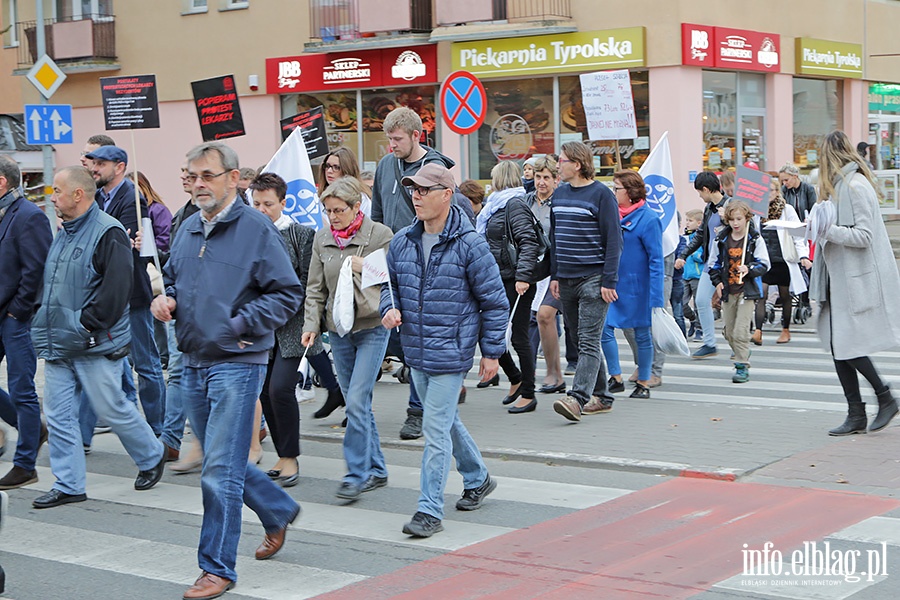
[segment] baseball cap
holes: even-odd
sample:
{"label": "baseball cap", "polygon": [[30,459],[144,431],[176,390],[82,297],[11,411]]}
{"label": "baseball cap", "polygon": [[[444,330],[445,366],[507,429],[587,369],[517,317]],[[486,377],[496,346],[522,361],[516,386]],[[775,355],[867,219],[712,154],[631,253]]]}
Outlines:
{"label": "baseball cap", "polygon": [[868,150],[866,149],[872,145],[864,141],[862,141],[857,144],[857,151],[860,153],[864,153]]}
{"label": "baseball cap", "polygon": [[404,177],[401,181],[401,185],[408,186],[416,185],[424,187],[433,187],[439,185],[452,190],[456,189],[456,183],[453,176],[447,168],[440,164],[436,163],[430,163],[423,166],[415,175]]}
{"label": "baseball cap", "polygon": [[112,161],[118,163],[127,163],[127,153],[122,149],[116,146],[101,146],[84,157],[88,159],[103,161]]}

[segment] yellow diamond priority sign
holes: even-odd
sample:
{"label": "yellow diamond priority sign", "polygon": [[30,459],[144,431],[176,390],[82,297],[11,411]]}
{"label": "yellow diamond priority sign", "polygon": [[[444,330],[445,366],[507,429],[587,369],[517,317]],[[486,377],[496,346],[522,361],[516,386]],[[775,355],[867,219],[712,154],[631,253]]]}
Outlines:
{"label": "yellow diamond priority sign", "polygon": [[27,74],[26,77],[37,89],[48,101],[66,78],[65,74],[47,54],[44,54],[33,66]]}

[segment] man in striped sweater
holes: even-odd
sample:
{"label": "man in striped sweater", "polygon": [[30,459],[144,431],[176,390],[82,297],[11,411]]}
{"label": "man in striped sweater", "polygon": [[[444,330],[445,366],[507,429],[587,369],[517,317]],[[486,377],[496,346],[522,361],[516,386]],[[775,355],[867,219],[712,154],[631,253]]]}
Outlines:
{"label": "man in striped sweater", "polygon": [[579,357],[572,388],[553,405],[556,412],[571,421],[580,421],[582,414],[595,414],[611,410],[614,397],[607,390],[606,370],[600,344],[600,340],[609,304],[617,299],[616,289],[619,260],[622,248],[622,236],[616,199],[608,187],[594,180],[593,156],[589,147],[581,142],[567,142],[562,145],[558,162],[561,185],[555,190],[551,218],[551,293],[562,302],[567,324],[572,325],[574,342],[578,345]]}

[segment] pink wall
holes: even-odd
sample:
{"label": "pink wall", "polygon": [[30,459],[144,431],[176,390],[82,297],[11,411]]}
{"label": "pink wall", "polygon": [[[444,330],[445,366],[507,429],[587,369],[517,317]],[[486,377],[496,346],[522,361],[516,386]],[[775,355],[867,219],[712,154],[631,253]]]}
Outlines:
{"label": "pink wall", "polygon": [[[129,131],[105,131],[102,107],[74,109],[74,145],[56,145],[56,167],[79,164],[80,153],[87,138],[94,134],[103,133],[110,135],[129,155],[131,171],[134,163],[133,136],[139,170],[145,173],[167,205],[173,212],[182,206],[187,198],[181,187],[179,172],[185,155],[193,146],[202,142],[196,111],[192,102],[181,101],[160,103],[160,116],[161,128]],[[279,129],[280,110],[277,96],[241,96],[241,109],[247,135],[227,140],[228,144],[238,152],[241,165],[256,168],[267,163],[281,143]]]}
{"label": "pink wall", "polygon": [[854,144],[868,140],[868,82],[860,80],[852,80],[844,80],[843,115],[844,131]]}
{"label": "pink wall", "polygon": [[766,80],[766,168],[770,171],[777,171],[785,164],[794,160],[793,151],[793,76],[789,74],[767,74]]}
{"label": "pink wall", "polygon": [[703,204],[689,179],[689,171],[702,171],[703,133],[702,81],[702,70],[695,67],[674,66],[649,69],[649,105],[651,144],[651,149],[666,130],[668,135],[672,160],[677,210],[682,213],[692,208],[701,208]]}

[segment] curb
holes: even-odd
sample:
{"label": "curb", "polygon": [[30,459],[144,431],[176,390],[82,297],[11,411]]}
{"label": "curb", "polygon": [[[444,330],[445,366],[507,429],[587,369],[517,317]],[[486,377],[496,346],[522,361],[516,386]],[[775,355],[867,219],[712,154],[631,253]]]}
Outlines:
{"label": "curb", "polygon": [[[732,482],[757,469],[758,467],[747,469],[706,467],[675,463],[572,453],[549,452],[509,448],[485,447],[480,449],[483,457],[504,460],[518,460],[524,462],[537,462],[554,465],[613,470],[653,475],[693,478]],[[424,443],[418,440],[401,441],[381,439],[382,448],[422,451]],[[301,439],[320,442],[341,443],[343,439],[343,433],[331,433],[301,434]]]}

